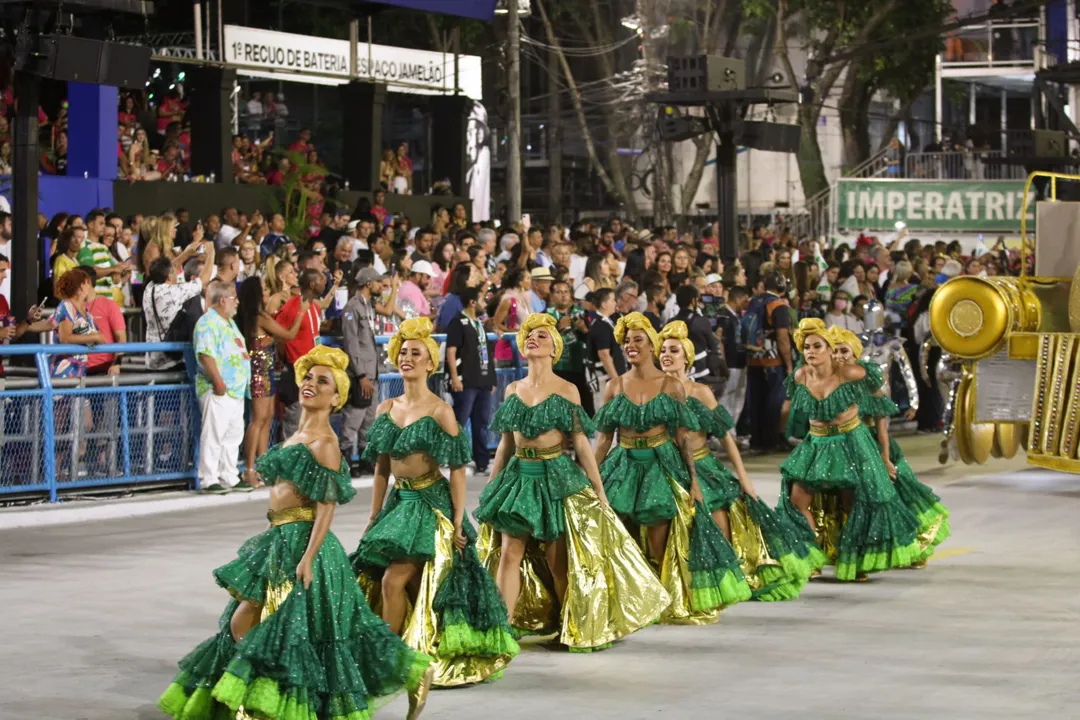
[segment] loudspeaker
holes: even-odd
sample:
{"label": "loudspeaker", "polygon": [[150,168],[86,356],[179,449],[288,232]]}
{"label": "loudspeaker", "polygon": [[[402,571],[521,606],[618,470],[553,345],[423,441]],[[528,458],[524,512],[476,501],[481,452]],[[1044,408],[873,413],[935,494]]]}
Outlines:
{"label": "loudspeaker", "polygon": [[467,137],[468,121],[474,103],[464,95],[432,97],[430,106],[433,128],[438,128],[437,141],[433,143],[431,150],[432,168],[432,183],[448,178],[454,195],[467,195],[466,174],[468,166],[467,147]]}
{"label": "loudspeaker", "polygon": [[236,80],[236,70],[213,67],[195,67],[188,71],[186,78],[186,86],[189,105],[187,116],[191,121],[192,154],[190,171],[195,175],[215,175],[218,182],[232,183],[233,179],[231,152],[232,144],[231,134],[232,118],[230,101]]}
{"label": "loudspeaker", "polygon": [[350,181],[352,189],[372,191],[379,188],[379,167],[382,153],[383,115],[387,92],[386,85],[363,82],[351,82],[340,87],[341,111],[349,130],[343,136],[343,176]]}
{"label": "loudspeaker", "polygon": [[151,48],[142,46],[117,43],[105,43],[99,76],[99,84],[123,88],[144,88],[150,73]]}
{"label": "loudspeaker", "polygon": [[669,56],[668,61],[668,80],[670,92],[704,91],[732,91],[745,89],[745,62],[739,59],[720,56],[697,56],[681,57]]}
{"label": "loudspeaker", "polygon": [[756,121],[745,121],[743,125],[741,136],[735,139],[739,144],[749,148],[767,151],[790,153],[798,153],[801,142],[801,125]]}
{"label": "loudspeaker", "polygon": [[151,51],[148,47],[107,42],[64,35],[30,37],[28,49],[16,53],[15,68],[46,78],[122,87],[143,87],[149,75]]}

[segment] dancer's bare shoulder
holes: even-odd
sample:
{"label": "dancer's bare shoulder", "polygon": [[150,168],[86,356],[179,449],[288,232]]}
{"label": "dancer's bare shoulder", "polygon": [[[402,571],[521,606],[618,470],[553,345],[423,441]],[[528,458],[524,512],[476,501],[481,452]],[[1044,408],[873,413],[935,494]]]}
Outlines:
{"label": "dancer's bare shoulder", "polygon": [[701,383],[693,382],[687,384],[688,392],[688,396],[696,399],[711,410],[715,409],[718,404],[713,393],[709,387]]}
{"label": "dancer's bare shoulder", "polygon": [[685,402],[688,395],[686,388],[681,380],[669,376],[665,378],[660,391],[669,395],[681,402]]}
{"label": "dancer's bare shoulder", "polygon": [[559,377],[557,382],[554,386],[553,393],[559,395],[568,401],[576,405],[581,405],[581,400],[580,393],[576,385],[560,378]]}
{"label": "dancer's bare shoulder", "polygon": [[338,440],[336,436],[319,436],[306,444],[312,455],[318,463],[334,471],[338,471],[341,466],[341,454]]}
{"label": "dancer's bare shoulder", "polygon": [[445,401],[439,400],[434,409],[432,416],[446,434],[452,437],[456,437],[459,433],[459,425],[452,409]]}
{"label": "dancer's bare shoulder", "polygon": [[840,368],[838,373],[842,381],[849,382],[855,381],[856,382],[866,378],[866,369],[859,365],[855,364],[853,365],[845,365]]}

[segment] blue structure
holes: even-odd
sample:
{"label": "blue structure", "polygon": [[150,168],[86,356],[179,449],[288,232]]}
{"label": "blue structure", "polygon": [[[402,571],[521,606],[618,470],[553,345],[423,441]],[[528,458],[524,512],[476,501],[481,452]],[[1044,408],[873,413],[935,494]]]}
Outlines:
{"label": "blue structure", "polygon": [[[17,377],[0,380],[0,498],[46,497],[54,503],[67,491],[185,482],[190,489],[198,490],[197,473],[201,416],[191,374],[179,380],[176,373],[162,374],[160,383],[131,385],[117,384],[93,387],[52,378],[48,369],[51,356],[87,353],[82,345],[0,345],[0,356],[33,356],[36,370],[36,388],[10,389]],[[94,352],[136,354],[151,352],[185,352],[188,368],[196,367],[192,346],[179,343],[127,343],[95,346]],[[387,372],[379,377],[379,401],[403,394],[401,375]],[[514,367],[499,369],[495,408],[501,403],[506,386],[524,375],[518,358]],[[440,372],[431,378],[432,389],[438,392],[445,386],[445,375]],[[496,447],[500,437],[489,435],[489,446]],[[376,342],[386,345],[390,336],[380,336]],[[435,339],[443,343],[446,335],[436,335]]]}

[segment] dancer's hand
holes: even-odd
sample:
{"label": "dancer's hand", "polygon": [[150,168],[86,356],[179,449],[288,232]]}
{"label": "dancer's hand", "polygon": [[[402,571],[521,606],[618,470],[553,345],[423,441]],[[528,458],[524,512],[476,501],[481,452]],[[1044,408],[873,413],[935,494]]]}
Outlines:
{"label": "dancer's hand", "polygon": [[313,579],[313,567],[312,560],[305,555],[301,560],[296,569],[296,578],[298,582],[302,582],[305,589],[309,588]]}
{"label": "dancer's hand", "polygon": [[889,458],[883,457],[883,460],[887,471],[891,479],[895,482],[897,478],[897,470],[895,466]]}
{"label": "dancer's hand", "polygon": [[704,498],[699,484],[697,481],[693,481],[691,488],[691,497],[694,502],[704,503]]}
{"label": "dancer's hand", "polygon": [[915,409],[909,408],[905,413],[905,419],[908,421],[914,420],[916,416],[917,412]]}
{"label": "dancer's hand", "polygon": [[743,494],[750,498],[754,500],[758,499],[756,492],[752,484],[748,482],[741,487]]}
{"label": "dancer's hand", "polygon": [[610,503],[606,495],[606,492],[601,491],[599,495],[599,499],[602,504],[602,506],[606,508],[610,508]]}
{"label": "dancer's hand", "polygon": [[454,530],[453,543],[456,549],[460,552],[464,550],[468,542],[467,538],[463,532],[461,525],[455,525]]}
{"label": "dancer's hand", "polygon": [[362,535],[366,535],[368,533],[375,523],[376,516],[372,515],[369,520],[362,534]]}

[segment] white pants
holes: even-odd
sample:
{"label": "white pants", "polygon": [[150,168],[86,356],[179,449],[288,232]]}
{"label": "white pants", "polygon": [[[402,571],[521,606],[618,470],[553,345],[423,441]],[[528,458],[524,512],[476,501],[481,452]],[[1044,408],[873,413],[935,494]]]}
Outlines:
{"label": "white pants", "polygon": [[198,474],[201,489],[219,483],[225,487],[234,487],[238,482],[237,457],[245,432],[244,417],[245,399],[215,395],[211,390],[199,398],[202,420]]}
{"label": "white pants", "polygon": [[742,368],[738,369],[729,368],[729,374],[724,391],[719,401],[731,414],[735,422],[738,423],[739,417],[744,407],[746,398],[746,370]]}

